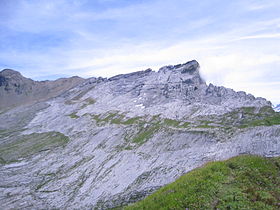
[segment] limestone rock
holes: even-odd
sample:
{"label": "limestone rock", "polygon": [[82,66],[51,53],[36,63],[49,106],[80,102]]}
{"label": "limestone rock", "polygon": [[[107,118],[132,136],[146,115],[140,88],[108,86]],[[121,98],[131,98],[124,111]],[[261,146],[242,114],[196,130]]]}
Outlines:
{"label": "limestone rock", "polygon": [[[0,114],[0,183],[0,191],[1,207],[5,209],[105,209],[125,205],[143,198],[165,184],[172,182],[183,174],[209,161],[226,159],[241,154],[254,154],[271,157],[280,155],[280,116],[272,110],[270,102],[262,98],[257,98],[244,92],[236,92],[229,88],[207,85],[200,75],[198,62],[192,61],[183,64],[162,67],[158,71],[148,70],[115,76],[111,78],[91,78],[58,96],[42,102],[15,108]],[[19,144],[22,148],[20,153],[14,150]],[[39,138],[29,140],[25,137]],[[10,161],[13,156],[19,158]],[[8,157],[6,150],[11,152]],[[62,137],[63,143],[57,137]],[[56,137],[51,139],[52,133]],[[31,85],[34,81],[28,80]]]}

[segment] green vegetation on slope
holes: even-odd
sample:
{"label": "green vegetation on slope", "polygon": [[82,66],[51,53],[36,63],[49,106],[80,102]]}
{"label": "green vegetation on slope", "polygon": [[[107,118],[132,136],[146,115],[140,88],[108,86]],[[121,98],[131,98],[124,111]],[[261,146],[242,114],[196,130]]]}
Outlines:
{"label": "green vegetation on slope", "polygon": [[168,209],[210,209],[279,209],[280,197],[280,158],[274,158],[268,159],[256,156],[247,156],[240,156],[224,161],[207,163],[204,167],[196,169],[184,175],[174,182],[162,188],[153,194],[143,200],[125,208],[126,210],[135,209],[145,209],[149,210]]}
{"label": "green vegetation on slope", "polygon": [[10,140],[9,142],[4,142],[0,144],[0,162],[3,163],[8,163],[14,161],[16,161],[21,158],[29,156],[44,150],[48,150],[53,148],[56,147],[65,145],[69,140],[69,138],[61,133],[57,132],[47,132],[45,133],[31,133],[33,134],[19,136],[15,138]]}
{"label": "green vegetation on slope", "polygon": [[97,125],[99,126],[103,126],[107,124],[126,125],[141,125],[145,124],[150,125],[159,125],[162,127],[184,128],[185,128],[189,127],[190,123],[185,121],[179,121],[171,119],[164,118],[160,118],[160,116],[158,115],[154,116],[151,118],[148,116],[137,117],[129,118],[124,115],[126,114],[122,114],[117,112],[107,112],[109,113],[101,114],[97,115],[91,114],[91,118],[95,120]]}
{"label": "green vegetation on slope", "polygon": [[[171,119],[163,119],[158,116],[153,116],[152,118],[147,116],[139,117],[128,118],[123,114],[116,112],[108,112],[108,113],[101,115],[102,114],[96,115],[91,114],[92,119],[95,121],[97,126],[104,126],[110,124],[126,126],[131,132],[125,136],[125,140],[141,145],[149,139],[157,132],[161,129],[166,128],[170,128],[183,129],[188,128],[190,123],[182,121],[178,121]],[[131,149],[131,147],[127,147],[127,149]]]}
{"label": "green vegetation on slope", "polygon": [[73,119],[78,119],[79,117],[77,114],[77,112],[74,112],[68,115],[68,116]]}
{"label": "green vegetation on slope", "polygon": [[231,112],[226,114],[220,119],[217,121],[222,125],[232,126],[233,125],[240,128],[253,127],[260,126],[264,126],[279,125],[280,123],[280,113],[276,112],[270,107],[266,106],[261,108],[260,109],[255,107],[245,107],[237,109]]}
{"label": "green vegetation on slope", "polygon": [[196,128],[211,129],[218,129],[226,133],[230,133],[237,129],[241,129],[260,126],[265,126],[280,125],[280,113],[276,112],[270,106],[265,106],[260,108],[254,107],[246,107],[238,108],[229,112],[225,114],[220,115],[216,115],[200,116],[194,119],[191,125]]}
{"label": "green vegetation on slope", "polygon": [[[225,114],[221,115],[199,116],[199,118],[178,120],[173,119],[163,118],[159,115],[153,116],[145,116],[129,118],[124,113],[114,112],[109,112],[102,114],[89,114],[95,122],[97,126],[116,125],[121,126],[125,126],[127,131],[124,138],[128,142],[136,143],[139,145],[143,144],[161,129],[189,131],[194,129],[199,130],[214,130],[214,132],[223,134],[225,140],[232,136],[238,130],[250,127],[261,126],[268,126],[280,124],[280,113],[275,112],[271,107],[264,107],[260,108],[254,107],[242,107],[244,108],[239,108]],[[78,118],[74,112],[70,117],[74,118]],[[131,145],[124,148],[130,149],[135,148]]]}
{"label": "green vegetation on slope", "polygon": [[140,127],[140,131],[134,135],[133,139],[132,137],[132,142],[137,143],[140,145],[144,143],[153,136],[153,134],[157,132],[160,128],[160,125],[156,124],[154,124],[146,127],[142,126]]}
{"label": "green vegetation on slope", "polygon": [[150,124],[159,124],[163,127],[168,128],[184,129],[193,128],[215,128],[228,129],[233,127],[242,129],[243,128],[259,126],[263,126],[280,125],[280,113],[274,111],[271,107],[266,106],[261,108],[253,107],[247,107],[239,108],[227,113],[222,115],[218,115],[200,116],[198,118],[183,120],[176,120],[172,119],[162,118],[159,115],[155,116],[151,119],[147,116],[128,118],[123,114],[116,112],[110,112],[103,114],[95,115],[91,115],[96,122],[97,126],[103,126],[107,124],[129,125]]}

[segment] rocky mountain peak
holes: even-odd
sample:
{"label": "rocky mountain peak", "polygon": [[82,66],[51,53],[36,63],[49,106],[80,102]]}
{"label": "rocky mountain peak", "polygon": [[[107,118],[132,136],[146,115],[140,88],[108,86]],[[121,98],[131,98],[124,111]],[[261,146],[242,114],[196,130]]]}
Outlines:
{"label": "rocky mountain peak", "polygon": [[182,64],[181,64],[165,66],[159,69],[158,73],[160,73],[159,77],[163,77],[161,75],[168,75],[167,80],[166,82],[171,83],[182,83],[187,85],[190,86],[206,85],[205,81],[201,78],[199,71],[200,67],[199,63],[195,60],[193,60]]}
{"label": "rocky mountain peak", "polygon": [[21,77],[23,76],[20,74],[20,72],[10,69],[2,69],[4,70],[0,71],[0,76],[16,76],[14,75],[18,76],[22,76]]}
{"label": "rocky mountain peak", "polygon": [[10,69],[5,69],[0,72],[0,89],[3,88],[4,88],[5,91],[9,91],[12,89],[16,89],[17,92],[19,92],[19,87],[25,85],[30,85],[33,83],[35,83],[30,79],[28,79],[22,76],[20,72]]}
{"label": "rocky mountain peak", "polygon": [[193,74],[194,72],[198,72],[199,70],[200,65],[199,64],[196,60],[191,60],[193,61],[189,61],[183,64],[172,65],[164,66],[159,69],[159,72],[166,72],[171,70],[172,71],[179,71],[184,74],[185,73]]}
{"label": "rocky mountain peak", "polygon": [[76,84],[66,79],[43,82],[34,82],[34,86],[9,87],[9,91],[0,86],[0,107],[22,104],[30,102],[31,106],[20,106],[0,113],[0,153],[0,170],[1,184],[0,191],[2,208],[7,209],[21,208],[44,209],[107,209],[123,206],[143,198],[160,187],[175,180],[183,174],[210,161],[226,159],[241,154],[253,154],[271,157],[280,156],[280,114],[274,112],[266,100],[241,91],[237,92],[229,88],[207,85],[200,76],[198,62],[191,61],[183,64],[162,67],[159,71],[147,70],[114,76],[108,79],[102,78],[91,78],[85,81],[76,80]]}
{"label": "rocky mountain peak", "polygon": [[182,74],[186,74],[186,73],[190,74],[199,73],[199,69],[200,67],[199,63],[195,60],[194,60],[187,62],[187,63],[175,65],[174,68],[181,71]]}

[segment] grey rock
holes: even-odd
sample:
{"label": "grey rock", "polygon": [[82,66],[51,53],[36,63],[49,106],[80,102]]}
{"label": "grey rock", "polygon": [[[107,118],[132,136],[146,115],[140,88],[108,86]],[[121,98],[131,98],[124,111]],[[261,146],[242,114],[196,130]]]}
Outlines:
{"label": "grey rock", "polygon": [[47,101],[6,111],[0,115],[0,120],[10,119],[0,127],[0,148],[6,146],[12,139],[21,139],[21,135],[30,135],[35,133],[58,132],[68,136],[70,140],[67,145],[59,146],[24,157],[13,162],[3,162],[0,166],[0,197],[1,207],[5,209],[23,208],[28,209],[105,209],[128,204],[143,198],[157,189],[173,181],[185,173],[210,161],[226,159],[241,154],[255,154],[269,157],[280,156],[280,125],[263,125],[251,126],[249,122],[263,119],[259,116],[274,115],[270,102],[262,98],[257,98],[244,92],[236,92],[231,89],[206,84],[199,74],[199,65],[195,60],[183,64],[162,67],[157,71],[148,70],[116,76],[108,79],[102,78],[91,78],[58,96]]}

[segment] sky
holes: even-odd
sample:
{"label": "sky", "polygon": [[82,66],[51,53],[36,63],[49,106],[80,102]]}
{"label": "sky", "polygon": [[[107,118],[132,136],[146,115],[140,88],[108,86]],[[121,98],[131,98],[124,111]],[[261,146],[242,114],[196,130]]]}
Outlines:
{"label": "sky", "polygon": [[53,79],[77,75],[86,78],[96,76],[108,77],[120,74],[143,70],[150,68],[154,70],[166,65],[173,65],[186,62],[195,59],[200,63],[202,75],[206,82],[228,87],[238,91],[243,90],[256,96],[266,98],[276,104],[280,104],[280,1],[276,0],[135,0],[0,0],[0,69],[8,68],[20,71],[24,76],[37,80]]}

